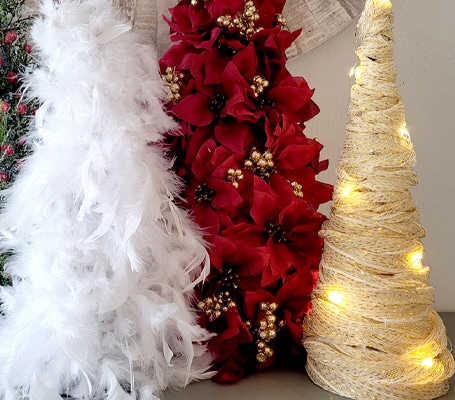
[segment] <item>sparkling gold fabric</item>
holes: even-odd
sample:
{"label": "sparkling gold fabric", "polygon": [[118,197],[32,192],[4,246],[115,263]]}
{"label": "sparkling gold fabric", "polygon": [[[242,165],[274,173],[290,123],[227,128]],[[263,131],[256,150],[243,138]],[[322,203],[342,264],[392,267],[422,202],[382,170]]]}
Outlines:
{"label": "sparkling gold fabric", "polygon": [[448,379],[454,372],[454,360],[448,349],[445,328],[437,313],[432,310],[434,291],[428,284],[429,268],[422,265],[423,246],[419,239],[425,236],[425,230],[420,224],[420,216],[409,189],[418,182],[414,169],[416,158],[409,135],[405,129],[405,111],[396,82],[396,72],[393,56],[393,8],[388,0],[367,0],[358,25],[358,32],[361,43],[357,51],[360,62],[351,92],[350,118],[346,131],[344,146],[338,168],[330,219],[323,225],[321,233],[325,240],[325,247],[320,269],[320,281],[313,295],[313,312],[305,320],[303,328],[305,346],[308,353],[307,372],[314,382],[325,389],[340,395],[355,399],[373,399],[420,400],[435,399],[448,391]]}

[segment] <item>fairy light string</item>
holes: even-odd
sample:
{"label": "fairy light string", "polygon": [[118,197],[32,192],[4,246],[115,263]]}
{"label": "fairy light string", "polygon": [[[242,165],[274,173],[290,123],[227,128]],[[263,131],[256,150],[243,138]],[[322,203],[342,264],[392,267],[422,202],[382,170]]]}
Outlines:
{"label": "fairy light string", "polygon": [[360,42],[357,53],[359,63],[351,72],[355,80],[351,90],[350,119],[347,126],[345,140],[337,171],[337,181],[329,220],[322,226],[321,235],[326,240],[320,268],[320,281],[313,294],[313,310],[303,323],[304,344],[308,353],[307,372],[315,383],[328,391],[353,399],[374,399],[427,400],[443,396],[449,389],[448,380],[454,373],[454,360],[448,348],[446,332],[442,320],[432,308],[434,289],[428,285],[429,268],[423,265],[424,250],[420,240],[426,235],[420,223],[419,211],[413,201],[410,188],[418,183],[414,169],[416,157],[405,121],[405,110],[396,80],[397,74],[393,57],[393,8],[390,0],[367,0],[358,27]]}

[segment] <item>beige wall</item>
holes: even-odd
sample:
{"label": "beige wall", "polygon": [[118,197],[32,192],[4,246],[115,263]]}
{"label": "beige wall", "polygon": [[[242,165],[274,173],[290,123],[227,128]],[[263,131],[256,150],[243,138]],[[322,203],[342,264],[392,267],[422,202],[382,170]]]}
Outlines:
{"label": "beige wall", "polygon": [[[408,127],[415,146],[418,163],[416,168],[419,178],[419,184],[413,191],[416,203],[421,212],[422,225],[427,229],[427,236],[423,241],[426,253],[423,262],[431,268],[431,283],[436,289],[435,309],[439,311],[455,311],[455,0],[395,0],[395,57],[399,73],[398,81],[402,86],[403,101],[406,107]],[[356,48],[355,27],[355,22],[347,29],[317,48],[289,62],[288,66],[293,74],[303,76],[316,91],[314,99],[321,108],[321,113],[307,124],[306,135],[319,138],[325,146],[322,156],[329,158],[331,165],[328,171],[320,175],[320,179],[333,184],[335,180],[335,169],[341,150],[347,118],[350,82],[348,72],[356,60],[354,52]],[[328,206],[322,210],[328,213]]]}

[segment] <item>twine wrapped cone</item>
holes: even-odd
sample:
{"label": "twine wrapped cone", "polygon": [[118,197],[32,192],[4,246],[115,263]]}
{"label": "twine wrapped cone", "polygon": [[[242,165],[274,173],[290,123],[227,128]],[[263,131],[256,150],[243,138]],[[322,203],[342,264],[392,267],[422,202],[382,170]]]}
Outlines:
{"label": "twine wrapped cone", "polygon": [[425,236],[425,230],[420,224],[419,212],[412,199],[410,188],[418,182],[414,168],[416,159],[412,143],[405,128],[405,111],[396,81],[396,70],[393,58],[393,8],[389,0],[367,0],[358,25],[358,31],[361,44],[356,52],[361,63],[356,72],[356,81],[351,90],[350,120],[347,126],[344,146],[339,164],[330,218],[323,226],[321,233],[325,240],[325,248],[320,268],[320,281],[313,295],[313,311],[305,320],[303,325],[304,345],[308,353],[307,372],[315,383],[328,391],[354,399],[367,399],[428,400],[444,395],[449,390],[448,379],[454,374],[454,360],[447,347],[447,338],[444,324],[432,307],[434,293],[432,287],[428,286],[429,268],[421,264],[423,249],[420,239]]}

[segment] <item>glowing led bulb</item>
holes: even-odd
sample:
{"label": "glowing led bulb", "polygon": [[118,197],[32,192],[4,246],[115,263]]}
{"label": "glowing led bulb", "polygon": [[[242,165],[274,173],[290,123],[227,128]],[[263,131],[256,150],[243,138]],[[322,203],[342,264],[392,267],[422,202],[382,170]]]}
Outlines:
{"label": "glowing led bulb", "polygon": [[356,67],[354,71],[354,75],[356,80],[358,80],[362,72],[362,71],[361,67]]}
{"label": "glowing led bulb", "polygon": [[356,70],[355,66],[351,68],[349,73],[349,77],[350,77],[354,76],[355,72],[355,68]]}
{"label": "glowing led bulb", "polygon": [[423,254],[419,252],[415,252],[417,253],[414,253],[411,257],[413,263],[417,263],[421,262],[422,258],[423,258]]}
{"label": "glowing led bulb", "polygon": [[355,186],[352,184],[345,184],[341,189],[341,193],[343,197],[347,197],[355,190]]}
{"label": "glowing led bulb", "polygon": [[433,366],[434,362],[433,358],[429,357],[424,359],[423,359],[421,363],[422,366],[427,368],[431,368]]}
{"label": "glowing led bulb", "polygon": [[423,255],[422,251],[419,251],[419,250],[415,252],[410,254],[410,262],[412,267],[416,269],[418,269],[422,268],[422,261]]}
{"label": "glowing led bulb", "polygon": [[338,292],[334,291],[330,291],[328,294],[328,299],[333,303],[339,305],[343,302],[344,298],[344,295]]}
{"label": "glowing led bulb", "polygon": [[380,3],[378,4],[387,5],[385,6],[391,5],[391,4],[390,0],[376,0]]}
{"label": "glowing led bulb", "polygon": [[400,129],[400,131],[401,135],[407,139],[408,140],[410,139],[410,135],[408,129],[407,131],[406,127],[404,127]]}

